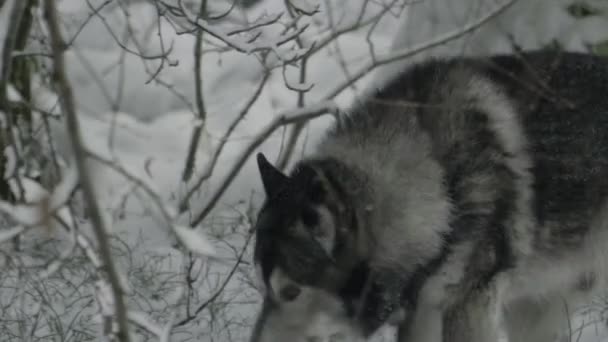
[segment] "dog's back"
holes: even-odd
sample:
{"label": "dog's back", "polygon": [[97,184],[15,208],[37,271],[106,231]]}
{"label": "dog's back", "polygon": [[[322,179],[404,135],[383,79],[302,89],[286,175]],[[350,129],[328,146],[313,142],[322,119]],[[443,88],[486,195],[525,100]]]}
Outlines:
{"label": "dog's back", "polygon": [[[548,341],[563,318],[563,299],[576,298],[602,286],[608,228],[604,215],[608,184],[608,96],[602,93],[608,88],[608,65],[606,59],[580,54],[546,51],[507,56],[429,61],[412,67],[354,106],[320,142],[315,156],[299,164],[323,175],[329,189],[339,190],[335,202],[354,211],[356,232],[331,229],[333,239],[320,242],[339,261],[344,254],[361,261],[367,269],[363,277],[334,277],[361,291],[337,292],[330,294],[347,304],[356,303],[360,310],[355,320],[367,336],[386,320],[397,303],[408,311],[400,333],[406,341],[428,338],[428,325],[441,327],[442,335],[453,341],[492,341],[496,333],[496,318],[506,308],[506,323],[512,340],[522,339],[525,329],[528,341]],[[270,263],[302,285],[328,284],[289,266],[303,263],[276,262]],[[257,235],[260,248],[281,250],[282,240],[268,235]],[[333,222],[345,222],[342,212],[323,202]],[[551,316],[550,323],[524,328],[530,322]],[[271,254],[286,259],[297,255],[286,250]],[[342,263],[350,275],[359,271],[358,265]],[[265,210],[280,216],[270,203]],[[352,284],[354,278],[366,284]],[[334,313],[348,315],[348,309]],[[538,310],[541,297],[543,310]]]}

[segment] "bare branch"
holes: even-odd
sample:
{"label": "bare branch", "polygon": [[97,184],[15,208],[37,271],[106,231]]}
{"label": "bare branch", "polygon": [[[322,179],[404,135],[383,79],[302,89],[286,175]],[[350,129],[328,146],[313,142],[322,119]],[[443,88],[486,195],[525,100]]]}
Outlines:
{"label": "bare branch", "polygon": [[[187,250],[192,251],[192,247],[188,245],[188,241],[184,241],[180,236],[180,232],[184,229],[186,229],[175,224],[175,210],[165,205],[161,197],[156,190],[155,190],[143,180],[125,168],[116,160],[107,159],[100,155],[92,151],[84,149],[87,156],[111,168],[130,181],[137,187],[143,190],[155,204],[165,222],[176,238],[176,241],[180,242]],[[218,263],[227,263],[222,257],[211,253],[205,255],[208,260],[212,260]]]}
{"label": "bare branch", "polygon": [[278,21],[281,15],[276,15],[248,26],[244,29],[240,29],[229,31],[224,31],[214,25],[210,24],[210,19],[206,20],[195,14],[192,14],[184,5],[182,0],[178,0],[178,7],[160,1],[167,9],[167,13],[173,17],[179,19],[185,19],[194,29],[188,27],[185,32],[191,32],[195,29],[202,30],[211,36],[223,42],[231,48],[235,50],[246,54],[250,54],[258,52],[263,54],[271,52],[275,53],[280,60],[293,60],[293,58],[286,58],[282,57],[278,47],[295,40],[308,28],[307,24],[300,26],[287,24],[286,26],[293,28],[275,37],[264,39],[260,39],[262,32],[255,29],[265,26],[271,25]]}
{"label": "bare branch", "polygon": [[128,315],[129,322],[130,321],[138,326],[154,335],[160,340],[166,335],[165,329],[161,328],[157,323],[153,321],[151,317],[142,312],[130,311],[129,310]]}
{"label": "bare branch", "polygon": [[53,56],[54,74],[55,83],[66,117],[67,131],[73,147],[75,161],[85,199],[88,205],[93,230],[97,239],[101,255],[108,277],[114,299],[116,319],[118,326],[117,336],[119,341],[126,342],[130,341],[127,323],[127,313],[123,290],[117,269],[112,258],[106,229],[98,203],[95,196],[95,191],[88,168],[86,152],[84,148],[72,90],[65,72],[65,63],[63,54],[65,43],[61,35],[57,10],[53,0],[44,0],[44,16],[48,26]]}
{"label": "bare branch", "polygon": [[197,179],[193,186],[188,191],[186,195],[180,203],[179,208],[181,212],[185,211],[188,206],[188,203],[190,199],[203,183],[211,177],[223,150],[223,149],[234,131],[238,125],[245,117],[249,112],[250,109],[259,97],[271,73],[266,73],[254,93],[249,99],[249,100],[230,125],[220,140],[219,144],[207,166]]}
{"label": "bare branch", "polygon": [[[277,163],[277,167],[284,170],[287,166],[292,155],[300,135],[306,124],[306,122],[301,122],[293,125],[284,150],[279,155]],[[285,74],[285,66],[283,72],[286,86],[290,89],[298,92],[298,96],[297,105],[299,108],[304,107],[305,101],[305,93],[312,89],[314,85],[310,83],[309,88],[292,89],[287,80]],[[306,79],[308,60],[308,55],[300,59],[299,80],[300,85],[305,85]],[[296,19],[296,15],[291,11],[292,9],[296,12],[301,13],[305,11],[301,8],[297,7],[289,1],[285,0],[285,4],[289,13],[292,18]],[[304,44],[299,37],[296,41],[299,47],[303,48]],[[318,9],[318,5],[314,10],[315,14]]]}
{"label": "bare branch", "polygon": [[96,16],[109,4],[114,0],[105,0],[105,1],[96,8],[95,8],[90,4],[89,9],[90,7],[91,11],[82,23],[77,29],[73,36],[66,42],[66,46],[71,46],[83,30],[91,20],[94,16]]}
{"label": "bare branch", "polygon": [[256,29],[264,26],[268,26],[274,24],[279,21],[279,20],[283,15],[283,13],[279,13],[275,15],[266,20],[260,21],[249,26],[233,30],[227,33],[228,36],[236,35],[237,34],[242,33]]}
{"label": "bare branch", "polygon": [[[195,93],[197,109],[200,121],[199,125],[194,129],[190,144],[188,153],[182,177],[182,181],[186,182],[191,178],[193,169],[196,162],[196,152],[198,149],[200,138],[205,127],[206,119],[206,110],[204,104],[202,78],[202,53],[203,31],[200,30],[196,32],[194,51],[194,71]],[[202,0],[199,11],[199,17],[202,17],[206,15],[207,0]]]}
{"label": "bare branch", "polygon": [[357,20],[351,24],[345,27],[337,29],[334,27],[338,25],[330,25],[330,32],[328,36],[322,39],[317,41],[313,50],[312,48],[311,54],[316,52],[322,49],[342,35],[361,29],[382,19],[399,0],[393,0],[380,11],[376,14],[366,20],[363,20],[363,17],[366,11],[368,0],[364,2],[364,3],[361,9],[360,14]]}
{"label": "bare branch", "polygon": [[0,107],[4,105],[7,101],[7,88],[10,76],[13,52],[19,31],[20,24],[28,1],[22,0],[20,1],[13,1],[13,6],[7,28],[7,33],[4,41],[2,53],[2,65],[0,65]]}
{"label": "bare branch", "polygon": [[242,261],[246,250],[253,236],[252,232],[250,231],[242,248],[239,254],[235,263],[216,291],[204,302],[200,305],[191,316],[188,311],[187,317],[177,323],[176,322],[176,326],[182,326],[193,320],[196,316],[216,300],[223,291],[229,282],[233,277]]}
{"label": "bare branch", "polygon": [[232,0],[232,2],[229,8],[223,13],[218,14],[213,16],[209,16],[208,20],[219,20],[228,16],[233,10],[236,6],[236,4],[238,0]]}
{"label": "bare branch", "polygon": [[209,213],[215,206],[218,201],[232,182],[254,150],[258,147],[278,128],[289,124],[303,122],[307,121],[326,114],[334,114],[338,113],[338,106],[332,101],[324,101],[317,104],[297,109],[280,114],[255,136],[254,140],[246,147],[236,159],[235,164],[220,183],[218,189],[212,194],[210,199],[207,204],[195,218],[191,221],[191,226],[195,227],[202,222]]}
{"label": "bare branch", "polygon": [[[378,24],[381,18],[391,10],[398,0],[393,0],[388,4],[378,13],[372,16],[369,20],[363,21],[363,19],[369,0],[366,0],[362,5],[359,15],[353,24],[339,30],[336,29],[336,23],[334,23],[331,11],[331,4],[327,3],[329,23],[331,34],[323,40],[316,42],[307,54],[301,59],[300,80],[301,84],[305,82],[307,61],[307,56],[311,55],[325,47],[332,42],[337,42],[337,38],[348,32],[360,29],[370,24],[374,27]],[[285,149],[281,152],[277,161],[277,167],[282,169],[286,168],[293,153],[300,135],[306,126],[306,122],[293,124],[288,138]],[[286,82],[288,88],[299,92],[298,97],[298,106],[302,107],[304,103],[304,92],[310,89],[298,90],[300,89],[294,89]],[[302,40],[298,37],[297,41],[299,46],[303,46]],[[293,7],[291,3],[286,1],[288,8]],[[303,12],[300,9],[295,12]]]}
{"label": "bare branch", "polygon": [[[113,39],[118,46],[125,51],[142,59],[147,60],[152,60],[161,59],[161,61],[166,60],[171,52],[173,47],[171,45],[167,51],[163,51],[159,54],[145,54],[141,51],[135,51],[129,48],[129,47],[122,43],[118,36],[115,34],[113,29],[106,19],[90,2],[90,0],[86,0],[87,4],[95,16],[99,18],[105,27],[107,31]],[[140,45],[136,44],[138,49]]]}
{"label": "bare branch", "polygon": [[441,45],[458,38],[466,34],[475,30],[503,12],[514,4],[518,0],[510,0],[490,11],[490,12],[461,28],[444,34],[429,41],[417,45],[411,48],[396,51],[383,55],[378,56],[375,60],[370,61],[369,63],[353,74],[352,78],[341,84],[328,93],[324,99],[333,99],[351,84],[359,80],[378,67],[390,63],[405,59],[436,46]]}
{"label": "bare branch", "polygon": [[111,168],[143,190],[155,203],[167,225],[172,225],[173,217],[169,209],[166,208],[159,194],[141,179],[123,167],[116,161],[104,158],[104,157],[92,151],[85,150],[86,155],[91,158]]}
{"label": "bare branch", "polygon": [[25,231],[25,227],[23,226],[15,226],[15,227],[8,229],[4,229],[0,230],[0,244],[7,241],[11,240]]}

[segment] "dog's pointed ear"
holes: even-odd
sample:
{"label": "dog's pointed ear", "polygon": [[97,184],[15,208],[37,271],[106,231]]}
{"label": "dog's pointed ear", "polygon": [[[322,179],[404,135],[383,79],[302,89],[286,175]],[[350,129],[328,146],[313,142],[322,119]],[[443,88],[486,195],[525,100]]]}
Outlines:
{"label": "dog's pointed ear", "polygon": [[267,196],[271,196],[283,186],[287,182],[289,178],[278,169],[273,166],[265,157],[262,153],[257,153],[257,162],[260,173],[262,180],[263,185]]}

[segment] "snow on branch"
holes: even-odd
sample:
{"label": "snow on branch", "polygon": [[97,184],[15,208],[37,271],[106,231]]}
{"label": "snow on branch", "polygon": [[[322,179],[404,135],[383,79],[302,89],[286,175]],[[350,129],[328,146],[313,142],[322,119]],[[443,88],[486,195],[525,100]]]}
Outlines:
{"label": "snow on branch", "polygon": [[188,203],[190,199],[203,183],[211,177],[227,142],[228,142],[236,128],[245,118],[254,104],[259,98],[262,91],[267,83],[271,73],[265,73],[261,81],[253,93],[235,118],[230,124],[222,136],[218,145],[213,154],[211,159],[203,171],[199,173],[193,186],[188,189],[186,194],[179,204],[179,210],[182,212],[186,211],[188,207]]}
{"label": "snow on branch", "polygon": [[[314,43],[308,47],[295,49],[291,48],[281,50],[280,47],[295,40],[308,29],[309,24],[300,24],[302,16],[311,16],[317,12],[318,8],[307,11],[299,11],[296,17],[285,23],[279,22],[284,13],[278,13],[261,18],[248,25],[232,28],[221,27],[210,23],[211,18],[204,18],[190,10],[184,5],[183,0],[178,0],[177,6],[158,0],[167,11],[165,15],[175,21],[185,20],[190,27],[185,29],[188,32],[202,30],[211,36],[221,41],[229,47],[244,54],[273,52],[280,62],[293,62],[306,55],[316,47]],[[279,35],[270,36],[262,29],[277,24],[284,28]]]}
{"label": "snow on branch", "polygon": [[145,181],[136,174],[120,164],[118,160],[114,160],[108,159],[101,155],[90,150],[85,150],[88,157],[97,161],[119,173],[121,175],[134,184],[145,192],[155,204],[167,224],[171,225],[175,217],[175,210],[165,204],[158,192],[152,185]]}
{"label": "snow on branch", "polygon": [[63,209],[70,199],[72,194],[78,185],[78,175],[74,167],[67,170],[61,182],[55,187],[54,191],[50,194],[37,183],[26,178],[19,180],[24,192],[25,200],[29,203],[21,204],[12,204],[4,200],[0,200],[0,210],[9,216],[19,224],[27,227],[31,227],[49,224],[49,219],[54,215],[59,215],[64,221],[70,221],[70,217]]}
{"label": "snow on branch", "polygon": [[177,236],[180,242],[190,251],[196,254],[207,256],[215,256],[216,252],[213,246],[206,237],[205,237],[198,232],[196,232],[193,228],[174,225],[173,230]]}
{"label": "snow on branch", "polygon": [[11,240],[26,230],[23,226],[17,226],[9,229],[4,229],[0,230],[0,244]]}

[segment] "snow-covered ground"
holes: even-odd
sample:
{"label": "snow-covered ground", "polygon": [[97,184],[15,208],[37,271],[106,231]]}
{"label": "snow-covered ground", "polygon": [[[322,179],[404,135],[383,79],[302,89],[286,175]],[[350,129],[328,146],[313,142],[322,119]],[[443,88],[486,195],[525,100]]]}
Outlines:
{"label": "snow-covered ground", "polygon": [[[193,128],[200,123],[195,112],[193,35],[177,33],[166,21],[159,32],[156,26],[157,9],[147,1],[130,1],[127,7],[112,1],[102,12],[105,22],[94,16],[81,30],[79,25],[87,19],[91,11],[86,1],[62,0],[59,5],[65,21],[65,36],[79,35],[65,55],[69,76],[75,91],[84,138],[89,149],[115,161],[148,184],[166,208],[176,210],[187,186],[180,182]],[[185,288],[183,282],[172,283],[168,276],[182,270],[187,259],[171,246],[173,238],[154,201],[146,194],[133,189],[132,182],[101,163],[94,162],[94,180],[99,199],[111,229],[131,247],[133,254],[120,259],[123,270],[132,270],[129,280],[138,309],[163,321],[176,308]],[[429,54],[438,55],[468,53],[479,54],[510,50],[509,33],[524,49],[542,46],[556,39],[570,49],[583,49],[587,43],[595,43],[608,39],[608,14],[576,19],[564,10],[573,0],[520,0],[507,11],[490,21],[489,25],[468,35],[415,56],[404,63]],[[252,95],[264,76],[264,69],[254,56],[232,51],[219,51],[210,45],[204,47],[202,81],[207,120],[196,158],[195,177],[204,170],[225,131]],[[246,240],[248,225],[245,218],[249,202],[259,203],[260,185],[254,160],[250,157],[211,215],[197,231],[208,237],[219,255],[229,258],[228,263],[199,260],[195,267],[206,279],[200,282],[192,307],[196,307],[218,288]],[[370,38],[378,55],[411,48],[463,26],[505,2],[490,0],[417,0],[399,16],[388,15],[373,31]],[[190,202],[191,209],[177,220],[186,226],[190,216],[204,206],[241,153],[261,130],[282,111],[296,108],[297,94],[287,88],[279,68],[272,75],[247,116],[236,129],[220,158],[213,175]],[[256,291],[251,286],[250,250],[246,251],[236,276],[228,283],[213,314],[222,316],[223,328],[205,318],[177,330],[174,341],[243,341],[247,334],[259,301]],[[315,85],[305,96],[306,103],[314,103],[322,99],[351,74],[371,61],[367,29],[345,34],[335,43],[312,56],[308,62],[306,83]],[[121,41],[127,32],[142,44],[146,54],[154,55],[171,45],[167,61],[156,77],[163,84],[151,79],[160,62],[124,52],[107,30]],[[370,83],[393,73],[400,63],[384,67],[373,79],[371,74],[336,99],[345,106]],[[330,118],[325,117],[313,121],[306,130],[306,139],[300,139],[296,151],[306,153],[330,122]],[[335,18],[346,18],[358,12],[362,0],[328,0]],[[273,159],[277,157],[285,135],[284,130],[279,130],[257,149]],[[246,13],[249,18],[284,11],[284,1],[268,0]],[[62,123],[52,121],[53,138],[61,155],[68,157],[71,151]],[[601,323],[585,328],[580,342],[608,341]],[[57,99],[38,84],[34,90],[38,106],[51,109]],[[303,35],[305,42],[317,39],[314,27]],[[295,84],[298,71],[290,66],[286,77]],[[597,8],[608,10],[605,1],[586,1]],[[7,6],[0,13],[0,23],[6,23]],[[587,321],[583,316],[572,324],[574,328]],[[209,3],[220,8],[226,4],[219,0]],[[59,313],[70,308],[57,302]],[[89,1],[95,7],[104,2]],[[126,42],[131,49],[135,49],[133,42]],[[78,316],[65,315],[66,321]],[[176,312],[178,320],[184,312]],[[0,39],[5,33],[0,28]]]}

